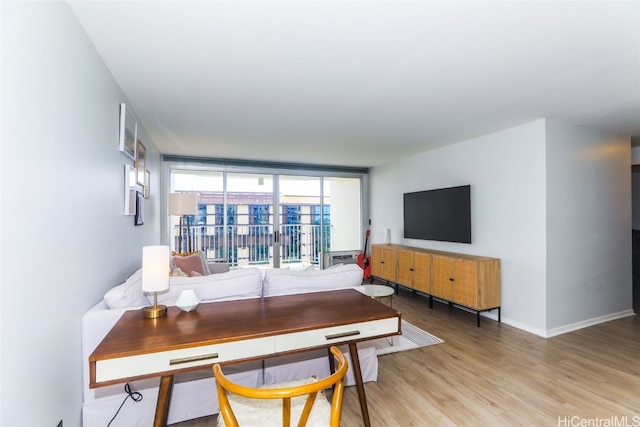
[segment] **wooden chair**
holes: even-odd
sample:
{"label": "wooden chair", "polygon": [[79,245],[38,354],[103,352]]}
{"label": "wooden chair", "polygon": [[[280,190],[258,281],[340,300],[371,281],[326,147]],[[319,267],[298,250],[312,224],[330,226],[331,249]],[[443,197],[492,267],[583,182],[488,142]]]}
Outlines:
{"label": "wooden chair", "polygon": [[[343,353],[335,346],[330,348],[330,353],[338,360],[337,369],[334,373],[323,379],[310,378],[305,380],[267,385],[257,388],[247,387],[231,382],[223,373],[219,364],[212,366],[217,385],[220,413],[218,417],[218,426],[235,427],[259,427],[277,426],[290,427],[292,416],[299,417],[298,427],[308,426],[339,427],[340,421],[344,389],[344,378],[347,371],[348,363]],[[330,404],[323,392],[329,387],[333,387],[333,396]]]}

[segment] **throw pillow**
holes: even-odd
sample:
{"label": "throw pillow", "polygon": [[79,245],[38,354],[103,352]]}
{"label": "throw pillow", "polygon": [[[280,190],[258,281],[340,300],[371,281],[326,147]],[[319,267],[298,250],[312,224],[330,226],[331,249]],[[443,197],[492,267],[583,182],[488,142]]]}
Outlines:
{"label": "throw pillow", "polygon": [[228,272],[230,271],[229,264],[226,262],[213,262],[207,264],[210,272],[212,274],[216,274]]}
{"label": "throw pillow", "polygon": [[188,277],[188,275],[179,268],[173,268],[170,275],[176,277]]}
{"label": "throw pillow", "polygon": [[178,268],[184,272],[196,272],[203,276],[210,274],[207,263],[205,257],[204,252],[200,251],[184,254],[180,254],[174,253],[172,258],[173,264],[176,268]]}

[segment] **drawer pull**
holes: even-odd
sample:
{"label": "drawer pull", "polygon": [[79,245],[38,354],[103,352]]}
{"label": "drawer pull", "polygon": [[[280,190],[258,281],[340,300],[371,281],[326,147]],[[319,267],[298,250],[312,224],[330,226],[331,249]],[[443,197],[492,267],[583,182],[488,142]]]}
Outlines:
{"label": "drawer pull", "polygon": [[352,331],[335,334],[325,336],[325,339],[328,340],[339,338],[341,338],[358,335],[360,334],[360,330],[354,330],[356,331]]}
{"label": "drawer pull", "polygon": [[219,357],[218,353],[213,353],[204,355],[188,357],[183,358],[175,359],[170,360],[169,364],[171,365],[175,365],[192,362],[203,361],[210,359],[215,359]]}

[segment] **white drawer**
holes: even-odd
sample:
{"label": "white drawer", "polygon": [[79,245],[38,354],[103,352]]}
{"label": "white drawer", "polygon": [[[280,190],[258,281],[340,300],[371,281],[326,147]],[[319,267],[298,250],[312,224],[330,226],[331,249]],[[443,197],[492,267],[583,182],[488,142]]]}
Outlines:
{"label": "white drawer", "polygon": [[399,321],[397,317],[392,318],[383,319],[315,330],[286,334],[275,337],[275,344],[276,352],[281,352],[327,345],[339,344],[350,341],[397,333],[399,328]]}
{"label": "white drawer", "polygon": [[236,360],[273,354],[274,350],[274,337],[261,338],[204,346],[124,357],[97,361],[96,366],[96,382],[101,382],[174,370],[208,365],[231,360]]}

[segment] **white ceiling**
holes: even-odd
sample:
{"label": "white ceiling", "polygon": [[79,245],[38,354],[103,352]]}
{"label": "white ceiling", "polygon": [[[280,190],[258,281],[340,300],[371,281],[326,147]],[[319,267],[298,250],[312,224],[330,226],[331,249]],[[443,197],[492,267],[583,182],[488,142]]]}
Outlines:
{"label": "white ceiling", "polygon": [[548,118],[632,136],[640,136],[640,1],[513,1],[253,1],[102,1],[70,2],[73,11],[126,95],[128,102],[162,153],[191,156],[366,167],[539,119]]}

